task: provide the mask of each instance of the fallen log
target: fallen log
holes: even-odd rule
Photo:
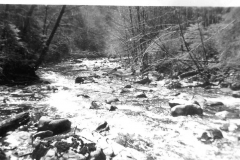
[[[22,112],[24,113],[20,113],[13,116],[7,119],[2,121],[1,123],[0,121],[0,136],[1,136],[5,135],[8,131],[13,130],[17,128],[22,125],[24,125],[28,123],[30,119],[29,112]]]
[[[193,71],[191,71],[183,73],[180,75],[179,76],[180,80],[181,79],[194,76],[200,73],[198,72],[200,71],[195,70]]]

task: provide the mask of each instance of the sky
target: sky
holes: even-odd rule
[[[44,4],[56,4],[60,5],[64,4],[75,5],[109,5],[128,6],[202,6],[223,7],[240,7],[240,0],[18,0],[20,1],[12,0],[0,0],[0,4]]]

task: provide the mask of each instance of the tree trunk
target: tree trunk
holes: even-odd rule
[[[29,112],[23,112],[11,117],[11,118],[5,120],[1,122],[0,123],[0,136],[2,136],[6,134],[7,132],[15,129],[22,125],[24,125],[29,122],[30,118],[29,116]]]
[[[48,6],[46,6],[45,10],[45,14],[43,28],[43,35],[46,35],[47,34],[46,25],[48,13]]]
[[[133,38],[135,35],[134,28],[132,12],[132,9],[129,5],[129,10],[130,24],[132,35]],[[135,45],[135,40],[133,40],[133,47],[134,49],[132,51],[132,58],[133,56],[135,60],[135,57],[137,62],[137,52],[135,48],[136,44]]]
[[[178,13],[178,22],[180,33],[181,36],[185,46],[190,57],[194,63],[197,68],[197,69],[199,72],[200,74],[200,67],[198,63],[197,63],[193,57],[193,55],[189,52],[191,52],[189,47],[185,39],[181,25],[180,20],[180,13]]]
[[[25,19],[24,24],[23,30],[22,31],[23,39],[24,41],[27,33],[27,29],[28,31],[30,19],[32,15],[35,8],[36,7],[38,6],[36,5],[32,5],[29,10]]]
[[[6,28],[8,20],[9,13],[8,15],[9,9],[9,4],[6,4],[4,14],[4,27],[2,32],[1,39],[3,39],[4,40],[7,36]],[[1,45],[0,47],[0,51],[2,51],[4,47]],[[4,42],[4,46],[7,46],[7,44],[8,43]]]
[[[42,63],[43,62],[48,50],[50,45],[55,33],[56,33],[57,29],[59,26],[60,22],[65,10],[66,6],[67,5],[63,5],[59,15],[52,31],[42,51],[38,60],[35,65],[35,70],[37,70]]]

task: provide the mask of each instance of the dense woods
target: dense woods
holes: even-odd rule
[[[58,62],[68,57],[87,58],[110,57],[119,57],[127,60],[125,65],[133,70],[141,70],[141,73],[151,70],[155,70],[170,77],[178,76],[185,72],[194,71],[201,76],[204,83],[208,84],[213,80],[221,81],[230,71],[239,70],[239,49],[238,45],[239,19],[239,8],[166,7],[147,7],[131,6],[127,7],[115,6],[64,6],[38,5],[1,5],[0,39],[0,54],[1,80],[3,83],[8,82],[23,81],[30,78],[32,80],[38,79],[34,72],[44,63]]]

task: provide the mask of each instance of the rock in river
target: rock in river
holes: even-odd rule
[[[201,137],[198,138],[203,142],[212,142],[216,139],[222,139],[223,137],[223,135],[221,131],[217,129],[207,129],[206,131],[202,133]]]
[[[232,90],[237,91],[235,90],[240,90],[240,82],[234,82],[236,83],[232,83],[230,87]]]
[[[232,97],[236,98],[240,98],[240,91],[236,91],[232,93]]]
[[[189,104],[187,105],[178,105],[172,108],[171,109],[171,115],[175,117],[178,116],[196,115],[201,115],[203,114],[203,110],[199,105],[195,104]]]
[[[54,120],[48,117],[43,116],[43,117],[40,118],[38,125],[38,131],[44,131],[48,130],[52,131],[54,135],[59,134],[63,132],[68,131],[71,127],[71,122],[67,119],[58,119]]]

